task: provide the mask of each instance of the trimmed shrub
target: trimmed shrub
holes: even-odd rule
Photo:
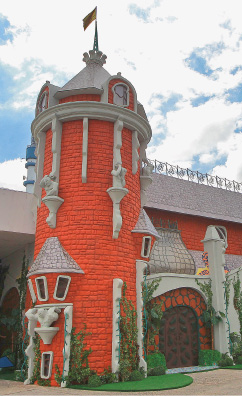
[[[138,381],[143,380],[143,376],[141,372],[137,370],[135,370],[130,374],[129,381]]]
[[[105,384],[118,382],[117,376],[116,374],[111,372],[111,368],[109,366],[109,369],[104,369],[104,372],[102,373],[100,377],[102,384]]]
[[[158,366],[153,368],[152,368],[148,370],[147,375],[150,376],[156,376],[165,375],[165,368],[162,366]]]
[[[157,353],[149,354],[147,357],[147,366],[148,370],[159,366],[163,366],[163,368],[167,369],[165,355],[159,352]]]
[[[242,365],[242,356],[239,356],[236,358],[236,362],[234,363]]]
[[[218,363],[219,366],[221,367],[232,366],[233,364],[233,359],[228,356],[228,353],[224,353],[226,354],[222,354],[222,356]]]
[[[90,376],[88,379],[88,385],[91,387],[98,387],[102,385],[102,382],[99,376],[95,374],[95,375]]]
[[[221,358],[221,354],[219,351],[215,350],[200,350],[199,353],[199,365],[202,366],[211,366],[215,364],[218,364],[218,362]]]

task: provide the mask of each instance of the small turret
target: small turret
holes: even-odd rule
[[[29,193],[33,193],[34,189],[34,184],[36,180],[35,168],[36,160],[37,159],[35,155],[36,144],[33,137],[31,139],[31,145],[28,145],[26,151],[26,162],[25,167],[27,170],[27,180],[24,180],[23,184],[26,188],[26,192]]]

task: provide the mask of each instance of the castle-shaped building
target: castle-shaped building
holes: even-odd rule
[[[137,311],[139,358],[140,366],[146,369],[143,348],[143,314],[142,281],[162,278],[154,298],[163,304],[163,324],[156,341],[159,350],[165,354],[168,367],[176,367],[197,365],[199,349],[211,348],[211,334],[201,318],[206,308],[206,297],[196,282],[197,277],[202,283],[212,279],[214,298],[213,302],[216,309],[227,313],[223,294],[225,255],[228,240],[226,228],[236,229],[239,236],[242,221],[233,211],[237,212],[237,207],[226,213],[232,201],[241,206],[240,194],[165,176],[155,174],[156,166],[146,158],[146,149],[152,134],[143,106],[138,102],[135,87],[119,73],[112,76],[103,68],[107,58],[101,51],[92,50],[84,54],[85,68],[61,88],[53,85],[47,81],[41,89],[36,102],[36,116],[32,124],[32,136],[37,146],[35,154],[37,158],[34,194],[38,202],[34,259],[28,273],[29,290],[26,305],[26,315],[28,319],[29,345],[26,351],[28,358],[28,384],[33,373],[34,365],[34,336],[40,334],[41,378],[51,380],[51,385],[56,386],[54,366],[58,365],[63,378],[68,374],[70,354],[70,334],[73,327],[78,331],[85,325],[90,335],[87,341],[92,350],[89,360],[90,367],[100,373],[111,365],[112,372],[117,372],[119,367],[119,329],[120,311],[119,307],[124,281],[127,286],[126,297],[131,300]],[[219,324],[215,334],[215,348],[223,352],[229,352],[228,317]],[[197,267],[202,266],[202,251],[208,252],[211,273],[203,277],[196,275]],[[241,265],[242,248],[239,242],[230,248],[230,256],[239,256],[238,263],[234,267]],[[231,313],[231,321],[237,326],[235,310]],[[214,193],[216,200],[213,204]]]

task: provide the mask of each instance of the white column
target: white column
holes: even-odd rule
[[[119,332],[120,310],[120,302],[122,295],[122,290],[123,282],[121,279],[115,278],[117,279],[113,279],[113,321],[112,342],[112,372],[114,373],[118,372],[119,368],[119,345],[120,341]]]
[[[86,116],[83,120],[83,136],[82,155],[82,183],[86,183],[87,181],[87,165],[88,147],[88,119]]]
[[[40,186],[40,181],[41,181],[43,177],[44,161],[45,147],[46,137],[46,133],[44,132],[39,132],[37,136],[38,141],[37,144],[36,154],[37,158],[36,167],[36,181],[34,187],[34,195],[36,196],[37,200],[38,207],[42,206],[41,205],[41,195],[42,189]]]
[[[208,226],[205,236],[205,239],[202,241],[204,245],[204,251],[208,251],[209,269],[210,273],[213,296],[212,301],[213,306],[216,312],[221,312],[225,314],[225,307],[226,309],[224,294],[224,288],[225,274],[224,270],[225,260],[225,241],[220,238],[215,226]],[[215,349],[223,353],[229,352],[229,332],[228,326],[226,322],[226,318],[222,318],[214,327],[214,345]]]
[[[147,267],[147,262],[146,262],[142,260],[137,260],[136,263],[136,285],[137,307],[137,319],[138,337],[137,341],[139,346],[139,359],[140,357],[139,367],[142,367],[146,372],[147,370],[147,364],[143,357],[143,305],[142,288],[142,284],[144,280],[144,271]]]
[[[53,155],[52,166],[52,175],[56,177],[56,182],[59,183],[59,174],[60,166],[61,148],[62,128],[62,124],[58,119],[56,114],[52,120],[52,151]]]

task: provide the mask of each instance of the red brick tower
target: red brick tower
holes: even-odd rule
[[[42,378],[51,378],[51,384],[56,385],[54,378],[54,365],[58,363],[61,373],[69,358],[63,361],[62,355],[65,317],[67,326],[81,329],[85,323],[89,332],[93,333],[87,340],[93,351],[89,358],[90,367],[100,372],[112,365],[114,371],[115,361],[112,355],[115,348],[113,336],[113,295],[122,285],[122,281],[127,283],[127,297],[131,299],[136,307],[136,263],[142,249],[142,257],[148,257],[148,251],[157,233],[141,208],[141,202],[144,198],[144,191],[149,182],[152,169],[145,156],[145,148],[151,136],[151,130],[142,105],[137,100],[136,92],[132,84],[119,74],[112,76],[103,68],[106,57],[102,52],[93,50],[85,54],[83,59],[87,66],[62,88],[56,87],[47,82],[42,88],[38,97],[36,109],[36,117],[32,124],[32,133],[38,145],[37,176],[35,191],[38,201],[35,253],[35,261],[29,272],[29,285],[33,299],[37,299],[37,306],[26,314],[35,327],[50,328],[55,329],[45,345],[41,339],[40,346],[41,352],[47,354],[42,356]],[[48,372],[52,360],[53,370]],[[41,337],[45,330],[39,330]],[[144,240],[146,234],[151,235]]]

